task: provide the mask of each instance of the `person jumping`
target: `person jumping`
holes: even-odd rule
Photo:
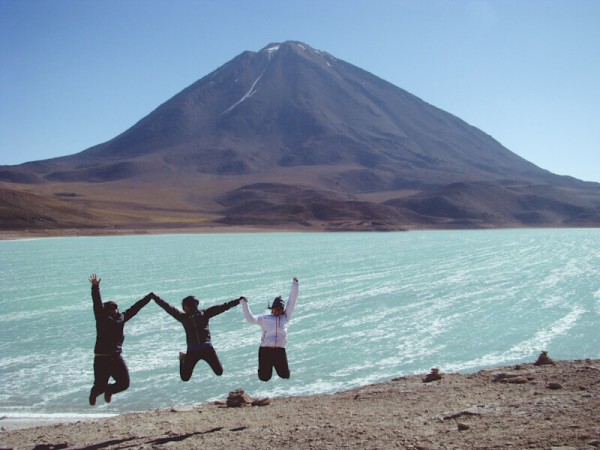
[[[112,395],[128,389],[130,382],[129,372],[126,364],[122,356],[122,347],[124,340],[124,324],[133,317],[153,298],[154,294],[150,293],[137,302],[123,313],[119,312],[118,305],[112,301],[102,302],[100,292],[100,279],[94,274],[89,277],[91,284],[91,289],[97,334],[94,352],[94,383],[89,395],[89,404],[94,406],[99,395],[104,394],[104,398],[107,403],[111,402]],[[115,383],[109,384],[110,377],[114,379]]]
[[[209,326],[209,320],[213,317],[226,311],[240,303],[240,299],[236,299],[220,305],[216,305],[205,309],[198,309],[199,302],[195,297],[191,296],[185,297],[182,301],[182,312],[157,296],[154,296],[155,302],[169,314],[182,324],[186,333],[187,353],[180,353],[180,376],[183,381],[189,381],[191,377],[196,364],[201,360],[205,360],[209,365],[215,374],[219,376],[223,374],[223,367],[212,344]]]
[[[298,279],[294,276],[288,300],[287,306],[280,296],[275,298],[271,306],[269,306],[271,313],[262,315],[253,315],[250,310],[246,297],[241,297],[244,316],[248,322],[261,326],[262,330],[262,336],[258,356],[258,378],[262,381],[269,381],[272,376],[272,371],[274,367],[280,378],[288,379],[291,375],[286,354],[287,332],[289,321],[295,308],[297,299],[299,292],[299,286]]]

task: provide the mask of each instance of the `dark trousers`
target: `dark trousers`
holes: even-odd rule
[[[94,357],[94,385],[92,388],[92,394],[96,397],[104,393],[113,394],[126,390],[130,384],[130,379],[128,369],[124,360],[121,354],[113,355],[102,355]],[[116,382],[108,384],[111,376]]]
[[[287,358],[286,349],[278,347],[274,348],[268,347],[259,347],[258,359],[259,361],[258,376],[261,381],[267,381],[271,379],[272,375],[272,369],[275,368],[277,375],[281,378],[290,378],[290,372]]]
[[[205,360],[209,365],[215,374],[219,376],[223,374],[223,367],[213,347],[203,349],[190,351],[180,360],[180,376],[183,381],[189,381],[191,377],[196,364],[201,360]]]

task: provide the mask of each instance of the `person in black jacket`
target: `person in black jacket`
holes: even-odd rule
[[[155,296],[151,292],[123,313],[119,312],[118,305],[112,301],[102,302],[100,292],[100,280],[94,273],[90,278],[93,304],[97,333],[94,351],[94,384],[90,391],[89,400],[90,405],[95,405],[97,396],[104,394],[105,402],[110,403],[113,394],[126,390],[130,383],[129,372],[122,355],[122,346],[124,339],[124,324],[133,317]],[[110,377],[114,379],[115,383],[109,384]]]
[[[209,320],[213,317],[226,311],[233,307],[237,306],[240,302],[239,298],[220,305],[216,305],[205,309],[198,309],[199,302],[195,297],[191,296],[185,297],[182,302],[183,312],[172,306],[168,303],[155,295],[154,298],[156,303],[168,313],[182,324],[186,333],[187,353],[180,353],[180,376],[183,381],[189,381],[191,377],[196,364],[201,360],[205,360],[209,365],[215,374],[219,376],[223,374],[223,367],[212,345],[209,324]]]

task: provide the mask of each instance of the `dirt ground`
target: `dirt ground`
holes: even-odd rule
[[[425,382],[427,374],[405,377],[330,395],[273,398],[267,406],[228,407],[225,403],[206,404],[189,407],[163,409],[142,413],[130,413],[110,418],[0,432],[0,447],[20,449],[121,449],[128,448],[151,449],[376,449],[409,448],[419,449],[492,448],[544,449],[548,448],[600,448],[600,360],[587,360],[557,361],[545,365],[526,364],[484,370],[473,374],[441,374],[441,379]]]

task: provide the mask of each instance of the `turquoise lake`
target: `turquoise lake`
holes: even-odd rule
[[[543,349],[554,359],[600,358],[600,229],[551,229],[547,230],[431,231],[399,233],[306,233],[228,234],[60,238],[0,241],[0,415],[63,414],[109,414],[179,405],[190,405],[225,398],[229,391],[242,387],[252,396],[280,396],[330,393],[399,376],[427,372],[435,366],[444,372],[471,372],[488,367],[534,361]],[[128,391],[115,395],[111,404],[88,405],[87,398],[93,379],[94,322],[88,277],[93,273],[99,274],[103,300],[115,300],[123,311],[152,290],[179,309],[183,297],[195,294],[203,308],[245,295],[254,313],[263,313],[276,295],[287,297],[293,275],[301,280],[298,304],[290,325],[287,350],[292,376],[288,381],[275,378],[263,384],[256,375],[260,328],[245,321],[239,306],[210,320],[213,343],[226,372],[218,378],[202,360],[187,384],[178,377],[178,352],[186,350],[183,327],[152,302],[125,326],[124,356],[130,369],[131,385]]]

